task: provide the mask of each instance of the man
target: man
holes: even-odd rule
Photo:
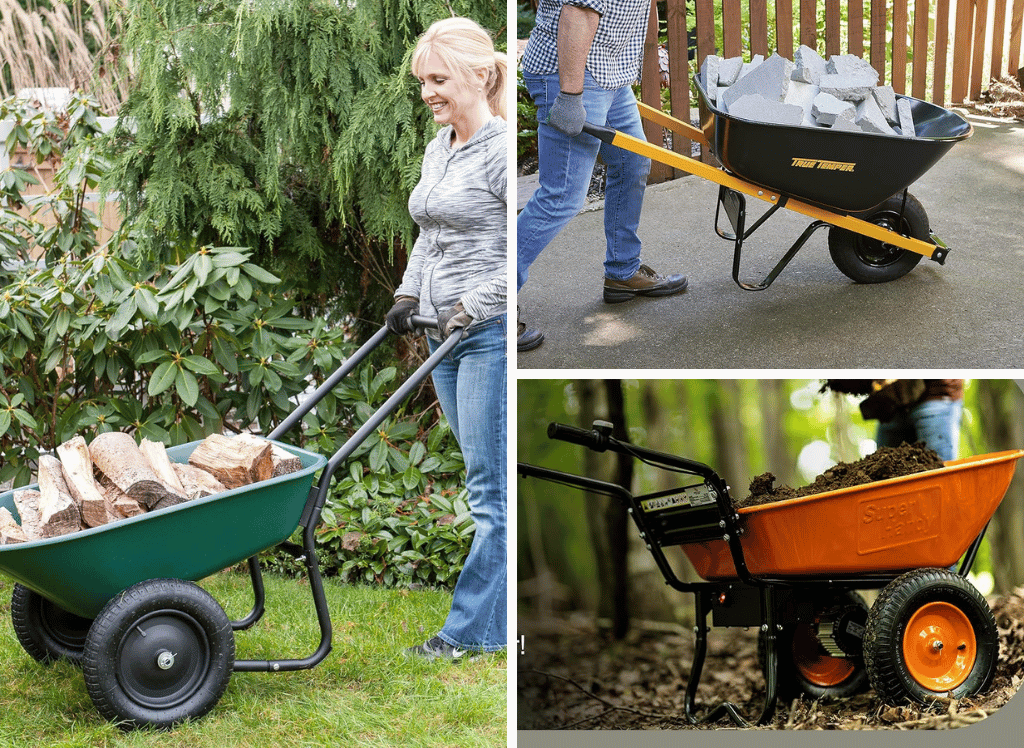
[[[642,124],[631,87],[639,73],[651,4],[649,0],[540,0],[535,24],[522,59],[525,83],[537,107],[538,129],[539,186],[517,219],[518,289],[526,283],[529,266],[583,206],[598,153],[606,165],[604,299],[608,303],[621,303],[637,296],[665,296],[685,291],[688,282],[683,275],[662,276],[640,261],[641,243],[637,234],[650,159],[605,144],[581,131],[585,120],[643,138]],[[520,323],[518,331],[518,351],[529,350],[543,342],[543,334]]]

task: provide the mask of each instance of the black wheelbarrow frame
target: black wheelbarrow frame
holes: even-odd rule
[[[988,521],[968,547],[955,574],[941,569],[786,578],[752,574],[740,541],[745,529],[731,499],[727,483],[712,467],[693,460],[649,449],[612,437],[612,424],[596,420],[591,430],[555,423],[549,424],[547,436],[598,451],[626,455],[657,468],[702,480],[700,484],[634,496],[625,486],[522,462],[516,467],[522,477],[541,479],[613,498],[624,506],[667,584],[677,591],[695,594],[695,650],[684,699],[684,715],[690,723],[714,722],[727,715],[737,726],[750,726],[732,703],[723,702],[698,719],[695,701],[707,650],[708,614],[716,626],[758,627],[759,631],[759,655],[765,680],[765,697],[755,724],[767,724],[775,713],[779,687],[779,633],[788,626],[813,623],[823,601],[836,601],[856,594],[855,590],[884,588],[926,571],[945,585],[951,576],[958,586],[970,585],[966,580],[982,541]],[[737,578],[712,581],[686,582],[679,579],[665,555],[663,547],[725,540]],[[863,620],[849,610],[838,614],[834,627],[839,636],[863,637]],[[986,687],[991,680],[999,647],[993,620],[986,645],[991,661],[986,675],[978,680]],[[989,620],[993,616],[982,598]],[[1009,457],[1016,459],[1023,451]]]
[[[887,282],[907,274],[923,256],[943,265],[950,249],[931,229],[923,207],[909,192],[909,187],[958,142],[970,137],[974,128],[959,115],[924,101],[907,97],[920,131],[914,138],[755,122],[726,114],[712,103],[698,74],[693,78],[703,106],[701,130],[639,101],[640,117],[703,145],[722,161],[722,169],[607,127],[585,123],[582,131],[602,141],[720,185],[714,227],[717,236],[734,243],[732,278],[743,290],[766,290],[818,229],[829,227],[830,252],[839,269],[854,280],[865,283]],[[743,244],[782,207],[814,219],[761,282],[747,282],[739,279]],[[747,197],[768,203],[769,209],[748,226]],[[729,230],[719,226],[723,213],[730,223]]]

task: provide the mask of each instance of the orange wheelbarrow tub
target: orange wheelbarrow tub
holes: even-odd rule
[[[756,576],[777,577],[839,575],[903,571],[924,567],[946,568],[956,563],[983,529],[1008,489],[1017,460],[1024,455],[1024,450],[1010,450],[947,462],[943,468],[859,486],[737,510],[744,533],[740,540],[749,571]],[[681,545],[699,576],[711,581],[738,577],[727,543],[721,539]]]

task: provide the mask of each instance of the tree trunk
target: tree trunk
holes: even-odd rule
[[[748,494],[749,481],[751,477],[738,405],[739,389],[735,380],[717,380],[713,385],[709,400],[709,416],[712,428],[715,457],[712,466],[726,481],[734,498],[745,498]]]
[[[628,550],[628,531],[630,523],[626,509],[617,499],[608,499],[605,508],[605,520],[608,531],[612,573],[613,634],[617,639],[624,638],[629,629]],[[604,380],[608,403],[609,419],[613,425],[613,437],[628,442],[624,396],[621,380]],[[634,458],[628,455],[616,455],[615,472],[612,482],[632,490],[634,466]]]
[[[1024,584],[1024,469],[1018,464],[1014,477],[1004,498],[994,515],[987,532],[987,537],[990,544],[996,593],[1003,593]],[[979,415],[988,451],[999,451],[1024,447],[1024,395],[1012,380],[975,380],[978,391]]]

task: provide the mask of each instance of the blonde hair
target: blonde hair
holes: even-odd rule
[[[466,84],[474,83],[476,71],[483,69],[488,73],[484,88],[491,115],[498,115],[507,120],[506,97],[507,58],[504,53],[496,51],[489,35],[475,22],[467,18],[454,17],[440,20],[432,24],[419,39],[412,55],[411,66],[413,75],[418,76],[424,62],[431,52],[454,74],[460,75]]]

